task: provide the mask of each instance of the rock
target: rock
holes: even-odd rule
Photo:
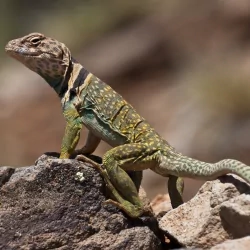
[[[230,250],[234,249],[245,250],[249,250],[250,248],[250,236],[239,239],[233,240],[228,240],[223,243],[220,244],[216,246],[211,248],[211,250]]]
[[[136,219],[131,219],[114,206],[102,203],[107,199],[108,192],[100,175],[90,164],[80,162],[76,160],[62,160],[44,155],[39,158],[34,166],[19,168],[15,169],[7,167],[0,167],[0,249],[58,249],[62,250],[71,249],[112,249],[140,249],[144,250],[171,249],[183,247],[198,249],[245,249],[249,246],[250,237],[244,237],[250,234],[250,194],[250,186],[230,174],[214,181],[206,182],[192,200],[176,209],[171,209],[168,195],[158,195],[151,204],[159,219],[160,230],[155,217],[146,215]],[[151,206],[142,187],[139,194],[148,210]],[[226,241],[226,240],[241,238],[237,240]]]
[[[140,186],[138,196],[139,194],[139,196],[142,201],[144,208],[145,211],[148,211],[148,213],[152,213],[153,216],[154,212],[151,205],[149,198],[148,198],[146,193],[144,189],[143,190],[142,186]]]
[[[165,213],[169,212],[172,208],[172,207],[169,195],[167,194],[161,195],[163,194],[158,194],[151,202],[151,206],[153,211],[156,215],[157,216],[162,214]]]
[[[228,201],[221,204],[219,213],[222,220],[223,226],[225,230],[235,238],[238,238],[250,235],[250,195],[244,194],[241,195],[236,197]],[[250,249],[250,244],[249,247]]]
[[[0,187],[6,183],[14,172],[15,171],[14,168],[6,167],[1,167],[0,170]]]
[[[250,231],[250,186],[238,178],[231,175],[226,175],[214,181],[206,182],[201,188],[193,199],[177,208],[172,210],[162,217],[159,223],[160,228],[167,234],[170,239],[174,239],[184,247],[198,248],[207,249],[228,239],[243,237],[249,235]]]
[[[111,235],[110,233],[95,234],[91,236],[87,239],[86,240],[79,243],[76,249],[126,249],[128,250],[133,249],[160,249],[158,248],[153,248],[156,247],[151,244],[154,240],[153,236],[149,229],[147,228],[133,227],[135,228],[125,229],[121,231],[116,236],[115,234]],[[111,248],[110,247],[111,243],[112,241],[112,245]]]
[[[0,249],[91,249],[162,249],[162,244],[157,233],[157,224],[154,218],[146,219],[131,219],[118,209],[111,205],[104,205],[106,191],[104,183],[98,172],[90,166],[75,160],[61,160],[42,155],[34,166],[19,168],[14,171],[9,168],[0,168],[0,180],[5,179],[0,190],[0,198],[1,202],[0,211]]]

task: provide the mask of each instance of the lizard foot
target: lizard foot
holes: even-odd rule
[[[75,158],[76,160],[91,164],[94,167],[99,171],[100,171],[101,174],[103,174],[104,170],[99,163],[96,162],[84,155],[77,155]]]
[[[122,205],[121,203],[120,203],[110,199],[107,200],[102,203],[105,204],[109,204],[113,205],[117,207],[123,211],[129,216],[132,218],[137,218],[144,213],[144,210],[141,208],[134,205],[129,202],[124,200]]]
[[[87,157],[83,155],[78,155],[76,158],[77,160],[89,163],[98,170],[104,179],[108,189],[110,190],[111,194],[117,201],[112,200],[110,199],[104,202],[104,204],[111,204],[117,207],[123,211],[129,216],[133,218],[136,218],[143,214],[143,208],[142,210],[143,205],[141,206],[137,206],[124,199],[119,193],[111,182],[106,170],[99,164],[93,161]]]
[[[86,161],[86,158],[91,160],[99,164],[102,164],[102,158],[98,156],[90,154],[87,155],[83,154],[73,154],[69,157],[72,159],[75,159],[80,161],[84,161],[82,162]]]

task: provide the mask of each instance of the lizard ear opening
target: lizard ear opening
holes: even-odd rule
[[[62,49],[62,55],[63,53],[62,58],[63,56],[62,60],[62,64],[66,66],[69,66],[71,59],[71,54],[68,48],[63,44]]]
[[[68,48],[63,44],[62,49],[63,56],[62,61],[62,65],[66,67],[66,70],[64,72],[64,78],[65,78],[68,71],[69,65],[70,67],[71,59],[71,54]]]

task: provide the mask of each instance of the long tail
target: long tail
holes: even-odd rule
[[[180,154],[176,154],[176,155],[169,157],[164,158],[163,160],[167,167],[169,174],[181,177],[187,177],[205,180],[211,180],[215,179],[220,176],[230,173],[235,174],[239,176],[247,182],[250,183],[250,166],[247,165],[239,161],[232,159],[225,159],[213,164],[204,162],[187,157]]]

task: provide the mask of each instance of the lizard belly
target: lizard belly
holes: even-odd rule
[[[104,120],[99,118],[95,112],[91,109],[85,109],[82,118],[83,123],[89,131],[90,131],[95,135],[103,140],[113,147],[121,145],[126,143],[127,142],[127,138],[123,135],[121,134],[113,128],[110,127],[109,123],[104,121]]]

